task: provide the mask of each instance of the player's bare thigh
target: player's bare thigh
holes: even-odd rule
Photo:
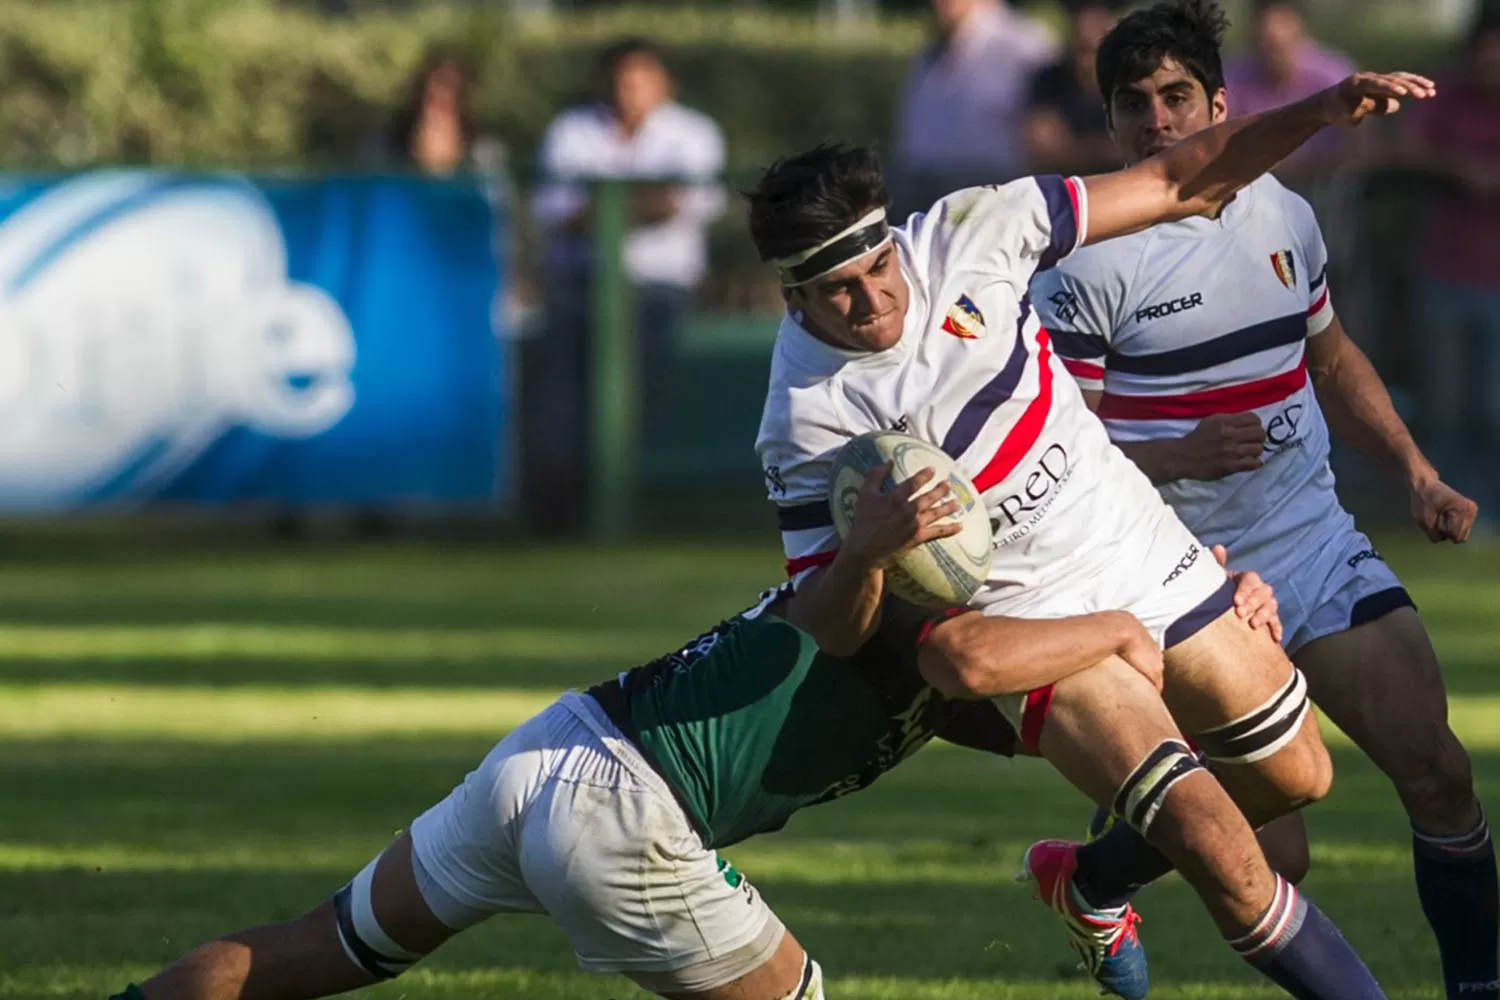
[[[1231,610],[1166,652],[1164,700],[1184,732],[1198,740],[1214,761],[1214,771],[1256,825],[1325,795],[1332,780],[1331,763],[1319,732],[1315,713],[1308,709],[1297,719],[1284,714],[1301,702],[1293,665],[1266,629],[1253,629]],[[1218,752],[1219,737],[1247,728],[1256,734]],[[1249,721],[1257,718],[1267,719],[1265,725]],[[1259,746],[1262,737],[1276,741]]]
[[[1159,795],[1139,778],[1151,761],[1164,760],[1160,751],[1175,745],[1184,756],[1191,757],[1176,724],[1150,683],[1116,656],[1095,666],[1057,683],[1039,743],[1043,754],[1068,780],[1102,807],[1131,817],[1130,822],[1169,857],[1199,893],[1223,931],[1231,934],[1253,924],[1271,902],[1275,884],[1258,848],[1248,822],[1212,776],[1196,765],[1175,783],[1163,783]]]
[[[1438,660],[1419,616],[1412,607],[1402,607],[1364,624],[1311,641],[1296,652],[1294,660],[1307,677],[1313,700],[1393,781],[1411,818],[1423,829],[1438,835],[1458,835],[1474,828],[1480,808],[1473,795],[1470,759],[1449,726],[1447,696]]]

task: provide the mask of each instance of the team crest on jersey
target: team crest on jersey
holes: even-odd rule
[[[948,311],[942,325],[943,331],[962,339],[978,339],[984,336],[986,329],[982,313],[966,294],[961,296]]]
[[[1290,290],[1296,290],[1296,268],[1294,256],[1292,250],[1282,250],[1271,254],[1271,262],[1276,275],[1283,285]]]

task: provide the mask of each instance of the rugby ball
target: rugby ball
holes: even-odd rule
[[[946,480],[960,509],[946,520],[959,522],[963,529],[957,534],[923,543],[899,558],[886,572],[887,585],[899,598],[924,606],[939,607],[967,604],[983,586],[991,568],[994,546],[990,521],[974,484],[942,449],[914,437],[892,431],[877,431],[855,437],[842,447],[834,459],[830,497],[831,513],[841,538],[847,536],[859,492],[871,468],[888,463],[892,470],[883,488],[888,490],[928,467],[936,472],[930,487]]]

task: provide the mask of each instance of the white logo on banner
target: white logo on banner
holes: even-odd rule
[[[186,182],[144,172],[112,172],[63,181],[0,223],[0,504],[11,508],[149,495],[203,453],[224,432],[239,425],[288,439],[316,435],[338,423],[353,405],[354,338],[339,304],[319,288],[287,280],[286,247],[272,209],[251,185],[224,177]]]

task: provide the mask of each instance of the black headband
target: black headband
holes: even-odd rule
[[[855,230],[818,249],[810,256],[796,263],[784,264],[778,262],[782,284],[789,287],[808,283],[844,265],[877,249],[890,239],[890,229],[886,220],[882,218],[866,226]]]

